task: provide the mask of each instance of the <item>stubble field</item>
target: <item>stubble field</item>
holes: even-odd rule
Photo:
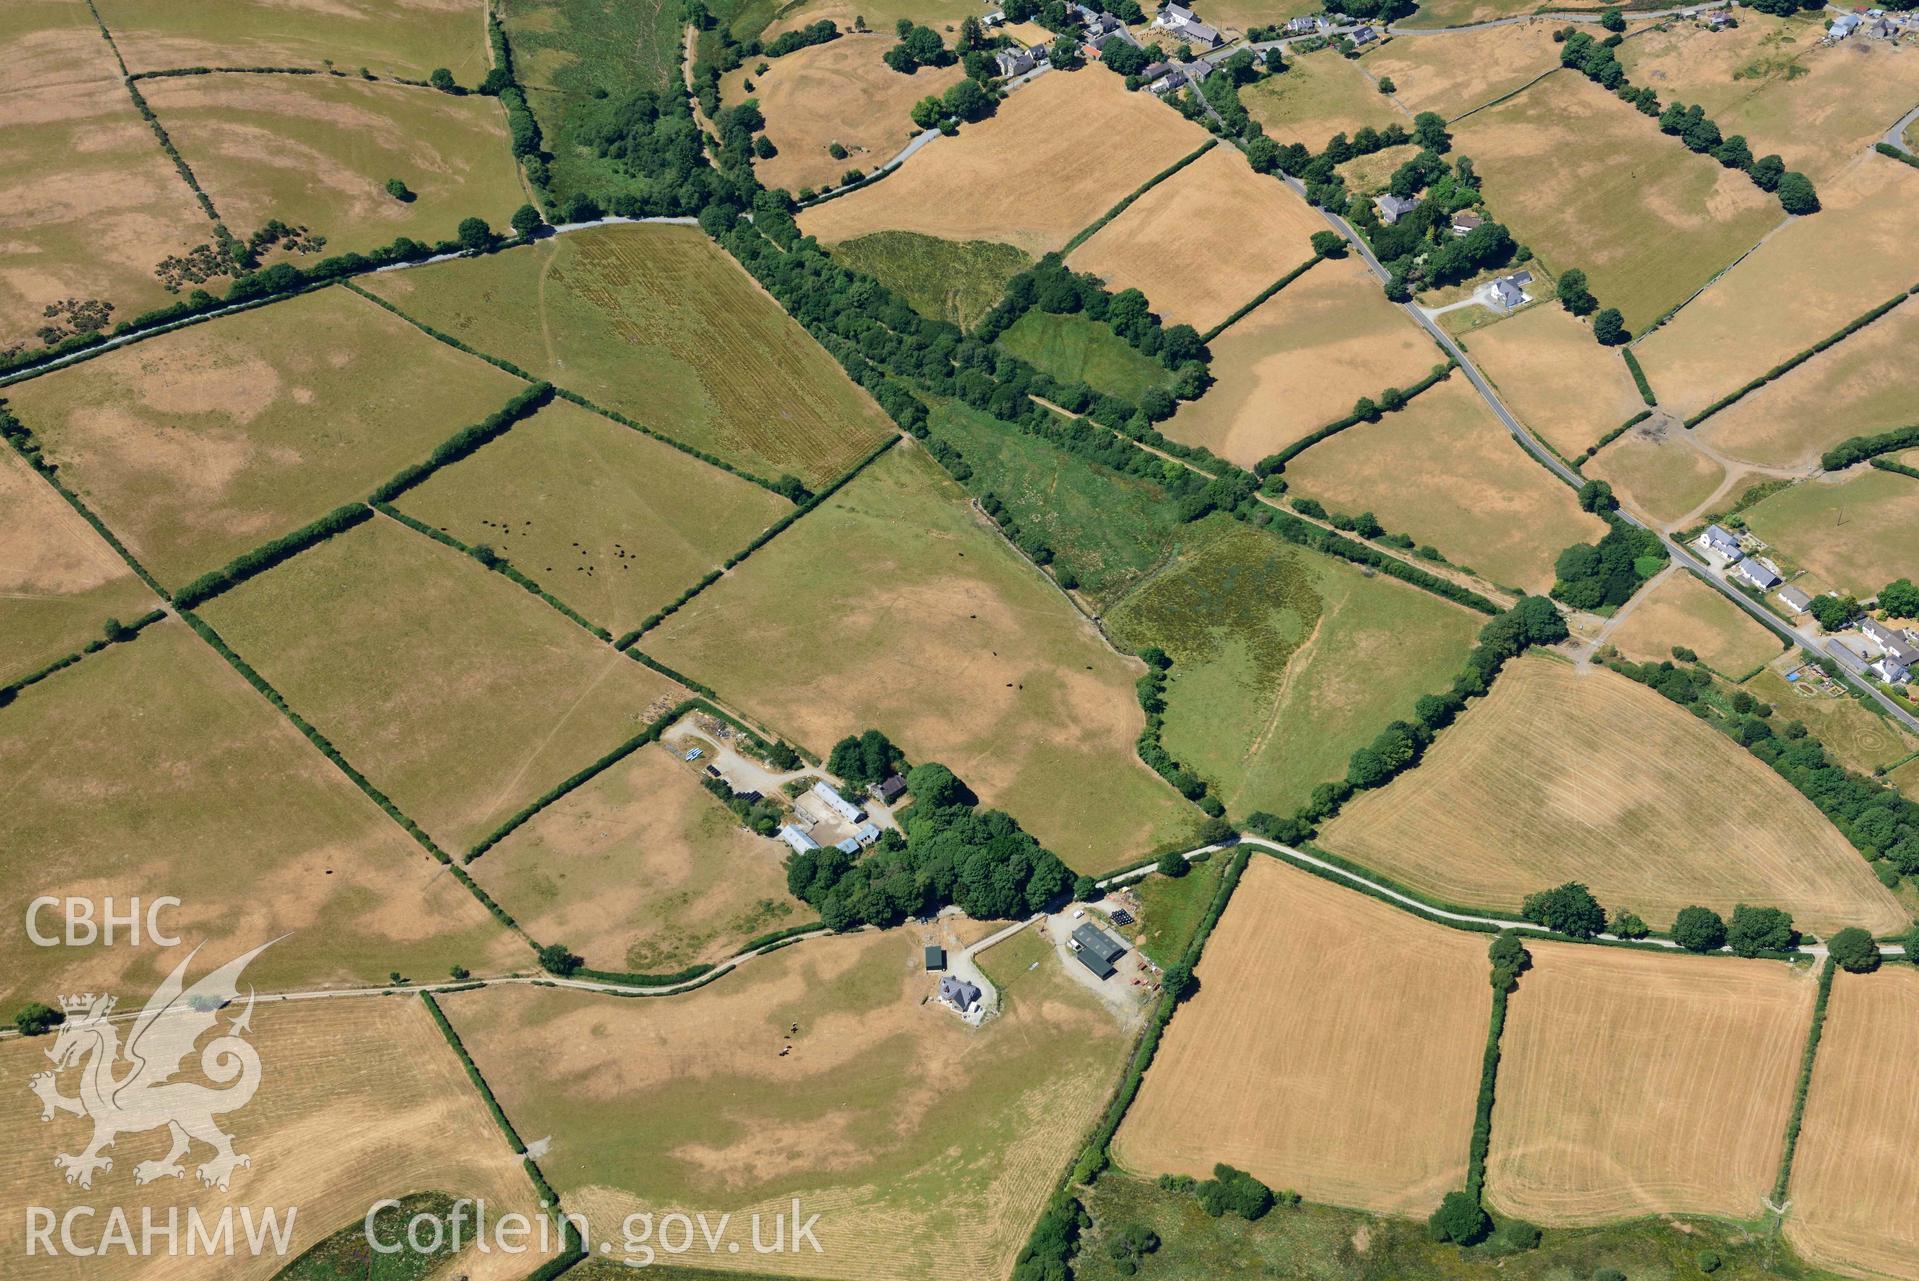
[[[386,518],[376,518],[207,603],[200,612],[299,712],[451,854],[473,844],[534,798],[639,732],[686,694],[681,688],[610,648],[502,576]]]
[[[425,459],[440,442],[497,410],[525,384],[437,341],[346,290],[332,288],[172,332],[9,388],[13,411],[36,435],[68,484],[79,493],[158,579],[172,588],[360,497],[401,469]]]
[[[777,732],[822,752],[842,735],[880,727],[915,761],[945,762],[992,806],[1005,809],[1076,870],[1105,871],[1188,831],[1198,814],[1135,757],[1134,742],[1144,722],[1132,688],[1143,667],[1114,653],[1048,581],[970,510],[964,495],[922,450],[906,445],[886,456],[642,640],[647,652],[761,717]]]
[[[1543,592],[1553,584],[1555,558],[1570,544],[1595,541],[1607,531],[1599,519],[1580,510],[1573,494],[1512,440],[1462,374],[1456,373],[1377,423],[1361,423],[1306,450],[1287,465],[1285,476],[1296,492],[1348,513],[1371,510],[1386,529],[1435,546],[1455,563],[1467,566],[1497,583]]]
[[[802,213],[801,230],[829,245],[885,229],[911,231],[956,241],[983,239],[1007,242],[1035,256],[1056,249],[1153,176],[1195,150],[1208,139],[1204,131],[1148,96],[1127,92],[1121,79],[1098,67],[1074,72],[1048,72],[1011,94],[994,115],[922,150],[885,181]]]
[[[169,0],[96,0],[96,6],[132,72],[196,66],[324,66],[329,62],[354,75],[363,67],[377,74],[425,80],[435,68],[447,67],[461,86],[476,87],[489,68],[484,12],[477,0],[218,0],[179,4]]]
[[[1534,964],[1512,996],[1503,1037],[1487,1174],[1487,1198],[1498,1210],[1549,1226],[1583,1225],[1651,1214],[1709,1214],[1744,1220],[1760,1217],[1776,1176],[1817,985],[1814,973],[1773,962],[1658,955],[1552,943],[1533,943]]]
[[[1591,329],[1551,299],[1471,332],[1464,343],[1471,357],[1523,423],[1551,444],[1561,455],[1571,459],[1645,407],[1626,367],[1616,351],[1594,342]]]
[[[1782,906],[1806,929],[1824,931],[1852,924],[1882,931],[1902,928],[1907,916],[1850,845],[1815,808],[1759,760],[1648,688],[1599,668],[1583,674],[1546,658],[1523,658],[1507,666],[1490,695],[1440,736],[1419,767],[1386,787],[1357,796],[1321,834],[1325,846],[1442,901],[1512,909],[1529,893],[1571,880],[1585,882],[1608,909],[1630,908],[1656,928],[1668,926],[1679,909],[1698,902],[1727,915],[1738,902]]]
[[[1311,1200],[1394,1214],[1424,1216],[1465,1179],[1469,1139],[1492,998],[1483,937],[1432,925],[1262,855],[1254,855],[1197,968],[1201,989],[1177,1012],[1115,1141],[1114,1159],[1131,1173],[1209,1176],[1216,1161],[1247,1170],[1273,1187],[1295,1189]]]
[[[1137,287],[1168,324],[1187,323],[1205,333],[1313,255],[1309,238],[1329,225],[1273,176],[1256,174],[1236,147],[1219,147],[1145,195],[1076,250],[1067,262],[1074,269],[1100,275],[1111,291]],[[1232,241],[1234,252],[1217,252],[1222,241]]]
[[[1870,976],[1836,974],[1789,1186],[1795,1206],[1783,1225],[1787,1239],[1813,1261],[1850,1274],[1919,1279],[1919,1105],[1907,1067],[1919,1053],[1919,973],[1895,966]]]
[[[500,988],[448,997],[444,1006],[517,1129],[553,1137],[542,1167],[571,1210],[583,1213],[620,1258],[619,1223],[628,1213],[691,1206],[732,1213],[740,1235],[754,1212],[788,1215],[793,1196],[818,1220],[819,1253],[805,1249],[771,1258],[696,1249],[675,1259],[679,1265],[821,1277],[956,1280],[1005,1274],[1047,1195],[1112,1086],[1127,1045],[1117,1021],[1048,956],[1033,973],[1022,972],[1002,1014],[975,1031],[941,1005],[921,1001],[934,987],[911,940],[871,933],[805,942],[761,959],[691,994],[636,1002],[578,993]]]
[[[8,1090],[4,1114],[11,1130],[34,1139],[14,1145],[0,1170],[0,1187],[59,1213],[112,1200],[132,1221],[137,1244],[143,1208],[164,1228],[170,1210],[180,1214],[178,1253],[168,1254],[166,1237],[156,1236],[155,1257],[141,1257],[109,1245],[77,1271],[74,1257],[27,1257],[20,1215],[0,1224],[0,1247],[9,1257],[9,1276],[58,1281],[80,1275],[105,1281],[197,1281],[213,1272],[236,1281],[268,1281],[303,1251],[340,1228],[357,1225],[377,1200],[430,1190],[486,1200],[489,1225],[515,1211],[536,1222],[541,1214],[535,1189],[419,998],[404,995],[290,1005],[261,1004],[253,1012],[251,1036],[262,1062],[259,1092],[246,1109],[216,1118],[253,1163],[234,1172],[229,1192],[201,1186],[193,1169],[210,1151],[196,1142],[184,1178],[134,1186],[135,1160],[164,1156],[164,1133],[123,1134],[112,1150],[113,1171],[97,1175],[91,1192],[64,1184],[51,1166],[51,1153],[80,1151],[88,1131],[84,1120],[67,1117],[42,1127],[37,1100],[24,1088]],[[274,1208],[294,1221],[285,1255],[251,1253],[242,1238],[236,1253],[211,1266],[205,1253],[189,1255],[186,1206],[212,1225],[226,1208],[234,1209],[234,1234],[241,1237],[240,1212]],[[485,1254],[469,1247],[454,1266],[472,1281],[517,1281],[554,1250]],[[45,1067],[42,1041],[13,1041],[0,1048],[0,1061],[10,1081]],[[105,1206],[77,1222],[80,1244],[103,1241]],[[188,1056],[186,1080],[198,1079],[197,1055]]]
[[[788,471],[816,486],[843,473],[895,430],[875,404],[729,256],[693,227],[616,225],[556,238],[477,261],[457,261],[378,276],[368,287],[407,315],[613,409],[670,438],[714,454],[771,480]]]

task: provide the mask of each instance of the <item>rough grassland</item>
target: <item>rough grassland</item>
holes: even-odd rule
[[[1525,15],[1538,10],[1541,6],[1531,0],[1433,0],[1419,5],[1415,13],[1405,21],[1406,25],[1422,27],[1449,27]],[[1452,39],[1450,35],[1436,39]]]
[[[1102,277],[1112,291],[1139,288],[1167,323],[1189,323],[1204,333],[1312,256],[1311,234],[1328,229],[1323,219],[1281,183],[1253,171],[1237,148],[1219,146],[1170,180],[1153,189],[1074,252],[1067,265]],[[1235,247],[1229,252],[1218,251],[1228,241]],[[1190,253],[1175,247],[1191,245]]]
[[[1781,719],[1802,721],[1838,761],[1863,774],[1908,757],[1919,748],[1919,742],[1861,698],[1816,696],[1812,688],[1788,682],[1775,670],[1766,670],[1745,684],[1756,697],[1775,703]]]
[[[911,941],[889,933],[809,941],[769,956],[689,995],[634,1002],[578,993],[500,988],[448,997],[446,1010],[519,1130],[554,1137],[542,1167],[571,1210],[581,1212],[621,1258],[619,1223],[628,1213],[694,1206],[734,1216],[734,1232],[744,1241],[753,1211],[789,1215],[793,1196],[813,1215],[821,1248],[764,1257],[693,1249],[678,1264],[820,1277],[955,1280],[1005,1275],[1053,1185],[1110,1090],[1127,1045],[1114,1019],[1047,956],[1038,972],[1022,972],[1002,1014],[976,1031],[927,997],[935,986]]]
[[[1241,100],[1250,113],[1279,144],[1301,143],[1317,154],[1335,133],[1352,134],[1365,125],[1379,130],[1395,122],[1410,129],[1410,116],[1378,91],[1374,81],[1360,65],[1329,49],[1290,58],[1287,72],[1265,78],[1241,91]]]
[[[1187,545],[1108,615],[1109,630],[1127,647],[1162,646],[1174,659],[1163,742],[1174,757],[1219,784],[1230,813],[1291,812],[1304,803],[1314,786],[1344,774],[1347,758],[1422,694],[1445,687],[1471,647],[1481,616],[1390,580],[1367,577],[1348,564],[1292,547],[1239,523],[1221,519],[1211,539]]]
[[[525,384],[444,345],[347,291],[335,288],[182,329],[18,385],[8,391],[14,412],[39,438],[65,481],[87,501],[157,578],[173,587],[366,494],[400,469],[425,459],[442,440],[496,411]]]
[[[1214,0],[1203,9],[1204,20],[1232,36],[1241,33],[1248,27],[1286,22],[1290,18],[1319,11],[1310,0]],[[1152,38],[1166,39],[1161,33],[1135,30],[1147,42]],[[1170,40],[1166,42],[1169,51],[1178,46]]]
[[[1873,976],[1836,975],[1795,1160],[1791,1189],[1795,1207],[1784,1223],[1787,1239],[1814,1261],[1851,1274],[1919,1279],[1919,1114],[1919,1093],[1912,1090],[1909,1066],[1919,1052],[1919,974],[1897,965]]]
[[[1513,233],[1555,269],[1576,266],[1586,271],[1592,291],[1604,305],[1622,309],[1628,327],[1637,331],[1677,305],[1778,225],[1782,216],[1776,199],[1754,187],[1747,178],[1675,143],[1635,109],[1577,74],[1558,72],[1511,100],[1458,122],[1454,150],[1475,160],[1488,204]],[[1653,385],[1665,393],[1656,373]]]
[[[1735,457],[1773,466],[1808,466],[1824,451],[1851,436],[1877,433],[1919,421],[1919,374],[1909,356],[1919,345],[1919,301],[1909,301],[1774,382],[1707,420],[1697,429],[1713,447]]]
[[[1607,481],[1624,504],[1661,524],[1683,523],[1686,517],[1714,496],[1726,479],[1727,468],[1695,446],[1695,438],[1672,418],[1657,414],[1618,438],[1582,467],[1582,474]]]
[[[1248,467],[1312,431],[1351,412],[1359,396],[1376,396],[1388,386],[1410,386],[1444,360],[1425,333],[1385,298],[1365,267],[1347,258],[1319,263],[1212,343],[1214,386],[1199,400],[1182,404],[1174,418],[1162,426],[1167,434]]]
[[[0,352],[19,342],[37,348],[44,307],[69,298],[105,300],[114,304],[116,322],[171,301],[153,272],[157,262],[211,239],[212,226],[132,105],[106,43],[82,3],[13,0],[0,8],[0,45],[6,48],[5,66],[0,69],[0,116],[7,124],[0,136]]]
[[[1106,871],[1187,830],[1195,812],[1135,757],[1134,742],[1144,722],[1132,686],[1143,667],[1113,653],[1048,582],[968,509],[964,495],[921,450],[903,445],[672,617],[644,642],[649,653],[765,719],[773,729],[817,750],[869,726],[885,730],[913,761],[938,760],[950,766],[992,805],[1006,810],[1077,870]]]
[[[890,29],[884,34],[844,34],[838,39],[773,59],[766,74],[752,74],[762,60],[751,59],[721,80],[722,99],[728,106],[756,98],[767,121],[765,135],[778,150],[773,158],[755,161],[754,172],[763,185],[797,193],[803,188],[823,189],[837,184],[842,175],[854,167],[870,172],[889,161],[918,131],[909,118],[910,108],[922,97],[942,94],[965,75],[958,62],[946,68],[923,68],[909,76],[887,67],[882,56],[897,40]],[[827,148],[836,141],[850,154],[835,160]]]
[[[527,803],[641,730],[685,691],[602,644],[501,575],[390,520],[380,519],[329,540],[206,605],[201,611],[235,649],[354,764],[451,853],[472,844]]]
[[[1596,540],[1606,532],[1603,521],[1579,510],[1575,496],[1512,440],[1463,376],[1455,375],[1376,424],[1361,424],[1312,447],[1288,464],[1286,475],[1296,490],[1348,513],[1371,509],[1386,528],[1434,545],[1456,563],[1470,566],[1496,582],[1541,591],[1552,585],[1554,559],[1569,544]]]
[[[857,17],[864,17],[871,30],[890,34],[901,17],[933,27],[948,36],[956,31],[963,17],[979,15],[978,7],[961,0],[787,0],[744,0],[738,4],[734,27],[741,37],[754,31],[756,23],[765,22],[764,38],[769,40],[777,35],[822,20],[834,20],[842,32],[852,32]],[[723,0],[714,7],[723,12],[733,0]]]
[[[249,1036],[262,1063],[261,1085],[250,1105],[219,1120],[252,1165],[234,1171],[230,1192],[202,1186],[193,1169],[210,1151],[196,1141],[182,1177],[135,1186],[133,1166],[167,1154],[165,1131],[124,1132],[112,1148],[113,1169],[96,1175],[91,1192],[64,1183],[50,1165],[53,1152],[79,1153],[91,1129],[83,1119],[66,1116],[42,1126],[39,1102],[24,1087],[8,1091],[3,1114],[11,1131],[33,1137],[12,1147],[0,1175],[10,1195],[63,1215],[70,1207],[99,1207],[94,1216],[74,1220],[77,1244],[110,1243],[107,1204],[124,1209],[137,1249],[144,1210],[163,1232],[171,1214],[180,1216],[177,1254],[157,1235],[149,1258],[109,1245],[85,1264],[84,1276],[101,1281],[196,1281],[214,1274],[226,1281],[268,1281],[302,1252],[348,1223],[357,1227],[375,1201],[429,1189],[486,1200],[489,1228],[508,1212],[540,1218],[535,1189],[421,1001],[410,995],[255,1007]],[[0,1247],[9,1258],[8,1276],[47,1281],[78,1276],[69,1257],[28,1256],[21,1215],[0,1224]],[[535,1234],[527,1236],[525,1253],[465,1251],[453,1267],[473,1281],[518,1281],[542,1259]],[[188,1211],[196,1209],[211,1232],[225,1209],[233,1210],[236,1250],[211,1266],[203,1250],[189,1255]],[[240,1215],[249,1210],[257,1220],[268,1206],[293,1223],[286,1254],[253,1253],[245,1243]],[[46,1039],[0,1046],[0,1066],[14,1082],[46,1067]],[[190,981],[230,954],[209,952],[191,973]],[[202,1081],[193,1053],[180,1080]],[[272,952],[248,969],[243,985],[253,980]],[[122,1010],[138,1011],[143,995],[123,1001]],[[78,1073],[68,1072],[64,1088],[73,1090]]]
[[[1879,469],[1861,468],[1801,482],[1773,495],[1745,513],[1749,528],[1788,557],[1824,580],[1825,584],[1866,598],[1892,579],[1919,576],[1919,480]]]
[[[1595,343],[1590,327],[1550,300],[1471,332],[1465,342],[1470,355],[1519,419],[1567,458],[1576,457],[1605,434],[1645,407],[1634,383],[1618,352]],[[1405,43],[1442,43],[1450,36]]]
[[[1008,280],[1032,264],[1032,258],[1015,247],[981,239],[958,243],[909,232],[877,232],[832,246],[832,256],[847,268],[877,278],[922,315],[970,328],[1004,296]]]
[[[1498,1210],[1546,1225],[1579,1225],[1656,1213],[1708,1214],[1757,1219],[1776,1176],[1817,987],[1814,973],[1771,962],[1661,955],[1535,942],[1533,966],[1512,996],[1503,1041],[1487,1174],[1487,1198]]]
[[[329,62],[354,75],[363,67],[376,73],[425,80],[435,68],[447,67],[460,85],[475,87],[490,68],[483,11],[478,0],[196,0],[188,5],[171,0],[95,0],[131,72],[198,66],[322,66]]]
[[[840,475],[894,430],[890,422],[829,356],[735,262],[696,229],[676,226],[613,226],[546,240],[531,248],[378,276],[370,287],[414,318],[624,414],[662,434],[717,455],[770,479],[789,471],[816,485]],[[527,300],[527,305],[504,306],[502,299]]]
[[[1020,317],[999,339],[997,345],[1065,383],[1084,381],[1098,391],[1136,402],[1148,388],[1167,385],[1173,377],[1164,364],[1137,351],[1105,325],[1078,314],[1053,314],[1033,308]]]
[[[1685,22],[1637,36],[1619,48],[1621,65],[1634,84],[1655,88],[1662,100],[1701,104],[1726,135],[1743,134],[1755,156],[1780,153],[1788,169],[1805,171],[1821,189],[1842,168],[1851,164],[1919,99],[1919,62],[1881,41],[1867,39],[1822,46],[1824,15],[1814,13],[1784,20],[1752,11],[1741,14],[1738,28],[1715,33]]]
[[[606,418],[557,399],[477,454],[438,473],[397,501],[400,509],[473,545],[487,545],[599,626],[622,635],[747,545],[757,534],[793,508],[781,497]]]
[[[1034,256],[1058,248],[1146,181],[1207,141],[1205,132],[1149,96],[1129,93],[1119,77],[1097,67],[1069,73],[1049,72],[1011,94],[992,117],[924,148],[885,181],[802,213],[800,228],[830,245],[879,230],[906,230],[958,241],[989,239],[1009,242]]]
[[[1734,680],[1779,656],[1783,647],[1777,637],[1691,573],[1676,569],[1647,591],[1607,639],[1629,658],[1639,662],[1671,661],[1673,647],[1686,647],[1698,654],[1701,663]]]
[[[1919,281],[1919,246],[1901,213],[1919,203],[1919,170],[1875,154],[1821,189],[1822,212],[1790,223],[1637,348],[1636,353],[1667,411],[1686,418],[1782,361],[1796,355]],[[1844,341],[1832,353],[1843,354]]]
[[[787,894],[783,869],[784,844],[754,836],[700,787],[697,769],[663,748],[649,745],[535,816],[471,866],[474,877],[537,941],[561,941],[597,969],[662,974],[729,956],[750,938],[809,919]]]
[[[503,232],[513,211],[529,199],[508,146],[503,110],[493,98],[451,96],[429,89],[326,76],[211,75],[142,82],[144,95],[226,222],[240,234],[276,218],[326,237],[328,251],[365,251],[404,235],[430,242],[451,238],[462,219],[476,215]],[[401,179],[417,196],[411,203],[394,199],[384,187],[391,178]]]
[[[224,959],[290,931],[248,973],[263,990],[381,982],[392,969],[438,978],[456,961],[477,969],[525,961],[525,953],[470,896],[179,621],[166,621],[22,692],[0,716],[0,767],[10,781],[7,804],[0,808],[0,897],[11,920],[23,922],[29,900],[39,895],[131,898],[176,895],[183,905],[164,916],[169,929]],[[182,957],[156,948],[37,948],[17,926],[5,935],[0,1004],[10,1010],[30,999],[156,983]],[[58,912],[42,915],[42,928],[58,930]]]
[[[1250,863],[1197,968],[1201,989],[1175,1016],[1115,1143],[1115,1160],[1133,1173],[1207,1175],[1222,1160],[1315,1201],[1422,1217],[1465,1178],[1474,1101],[1491,1004],[1483,937],[1437,927],[1263,856]]]
[[[1393,98],[1409,112],[1435,111],[1450,119],[1518,89],[1559,64],[1558,47],[1550,38],[1556,24],[1544,20],[1433,37],[1395,39],[1366,58],[1365,69],[1375,77],[1392,79],[1396,85]],[[1411,20],[1416,23],[1430,8],[1424,4]],[[1411,150],[1396,153],[1410,159]]]
[[[159,602],[126,565],[64,499],[10,450],[0,450],[0,685],[15,679],[98,638],[105,620],[113,616],[130,623]]]
[[[1855,924],[1882,931],[1903,927],[1905,914],[1853,849],[1816,809],[1758,759],[1651,690],[1597,667],[1583,674],[1548,658],[1526,658],[1508,666],[1490,694],[1441,735],[1418,768],[1385,788],[1356,797],[1322,833],[1325,846],[1440,900],[1513,909],[1532,891],[1572,880],[1584,881],[1609,909],[1627,907],[1661,929],[1686,905],[1700,903],[1727,915],[1740,902],[1781,906],[1804,928],[1818,932]]]

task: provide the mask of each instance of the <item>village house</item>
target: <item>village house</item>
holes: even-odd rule
[[[1729,565],[1740,559],[1744,553],[1739,541],[1719,525],[1709,525],[1694,541],[1694,545],[1718,561],[1722,565]]]
[[[1176,3],[1167,3],[1160,8],[1151,25],[1168,32],[1183,43],[1206,49],[1217,48],[1225,42],[1218,30],[1202,22],[1192,10]]]
[[[1489,302],[1497,309],[1510,311],[1532,300],[1524,290],[1524,286],[1531,283],[1533,277],[1529,271],[1496,278],[1488,287]]]
[[[1454,236],[1464,236],[1484,225],[1484,219],[1478,215],[1470,212],[1455,213],[1451,221],[1451,231]]]
[[[1311,16],[1300,16],[1292,19],[1285,24],[1284,30],[1287,35],[1292,36],[1311,35],[1319,29],[1319,23],[1317,19]]]
[[[1382,223],[1390,226],[1419,207],[1421,201],[1417,198],[1406,198],[1389,193],[1375,197],[1374,203]]]
[[[1350,37],[1356,46],[1364,46],[1379,39],[1378,31],[1368,26],[1362,26],[1351,33]]]
[[[998,76],[1010,78],[1026,74],[1034,69],[1044,59],[1044,51],[1040,49],[1006,49],[998,52],[995,59]]]
[[[907,791],[905,780],[899,774],[892,774],[873,787],[878,799],[884,804],[891,804]]]
[[[1919,633],[1911,629],[1896,629],[1874,619],[1866,619],[1860,626],[1861,633],[1878,652],[1878,656],[1868,668],[1881,679],[1893,684],[1907,684],[1914,668],[1919,666]]]
[[[1746,557],[1728,568],[1728,577],[1738,580],[1760,591],[1768,591],[1783,581],[1775,565],[1761,557]]]
[[[968,1014],[978,1007],[981,999],[981,989],[972,983],[951,975],[941,977],[938,988],[938,999],[963,1014]]]

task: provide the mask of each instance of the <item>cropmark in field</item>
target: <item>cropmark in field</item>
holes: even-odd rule
[[[1372,76],[1394,81],[1393,99],[1410,113],[1434,111],[1450,120],[1516,90],[1559,65],[1558,48],[1550,37],[1557,24],[1545,19],[1425,38],[1411,37],[1392,40],[1365,59],[1365,68]],[[1409,154],[1401,151],[1395,153],[1402,162]],[[1431,6],[1422,5],[1415,19]]]

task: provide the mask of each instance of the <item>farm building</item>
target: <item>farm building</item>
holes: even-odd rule
[[[1715,557],[1723,564],[1730,564],[1744,555],[1739,541],[1717,524],[1707,527],[1694,542],[1695,546]]]
[[[864,811],[844,798],[834,787],[822,780],[814,784],[811,790],[813,794],[823,802],[836,814],[848,823],[859,823],[864,817]]]
[[[1115,963],[1127,950],[1125,946],[1090,922],[1084,922],[1075,929],[1072,936],[1075,954],[1081,963],[1099,979],[1104,980],[1117,972]]]
[[[1829,37],[1834,40],[1845,39],[1855,32],[1863,22],[1862,18],[1856,14],[1846,13],[1836,18],[1829,29]]]
[[[1782,580],[1775,567],[1770,562],[1758,557],[1748,557],[1732,565],[1728,572],[1730,576],[1760,591],[1767,591],[1779,584]]]
[[[876,785],[875,790],[879,800],[883,803],[890,804],[906,792],[906,785],[904,780],[898,773],[889,776]]]
[[[857,855],[861,848],[860,842],[855,837],[848,837],[836,843],[835,848],[844,853],[851,855]]]
[[[877,825],[869,821],[861,824],[856,830],[853,837],[858,847],[862,848],[872,845],[880,839],[881,831]]]
[[[945,949],[937,945],[927,945],[924,950],[924,967],[927,972],[939,972],[945,970],[947,962]]]
[[[1811,597],[1800,589],[1788,586],[1782,588],[1775,593],[1775,598],[1784,606],[1796,614],[1804,612],[1811,606]]]
[[[1153,26],[1167,31],[1184,43],[1208,49],[1217,48],[1225,42],[1218,30],[1200,21],[1193,11],[1176,3],[1167,3],[1162,6],[1153,20]]]
[[[795,825],[789,824],[780,829],[779,837],[797,853],[806,853],[819,850],[820,846],[812,837]]]

